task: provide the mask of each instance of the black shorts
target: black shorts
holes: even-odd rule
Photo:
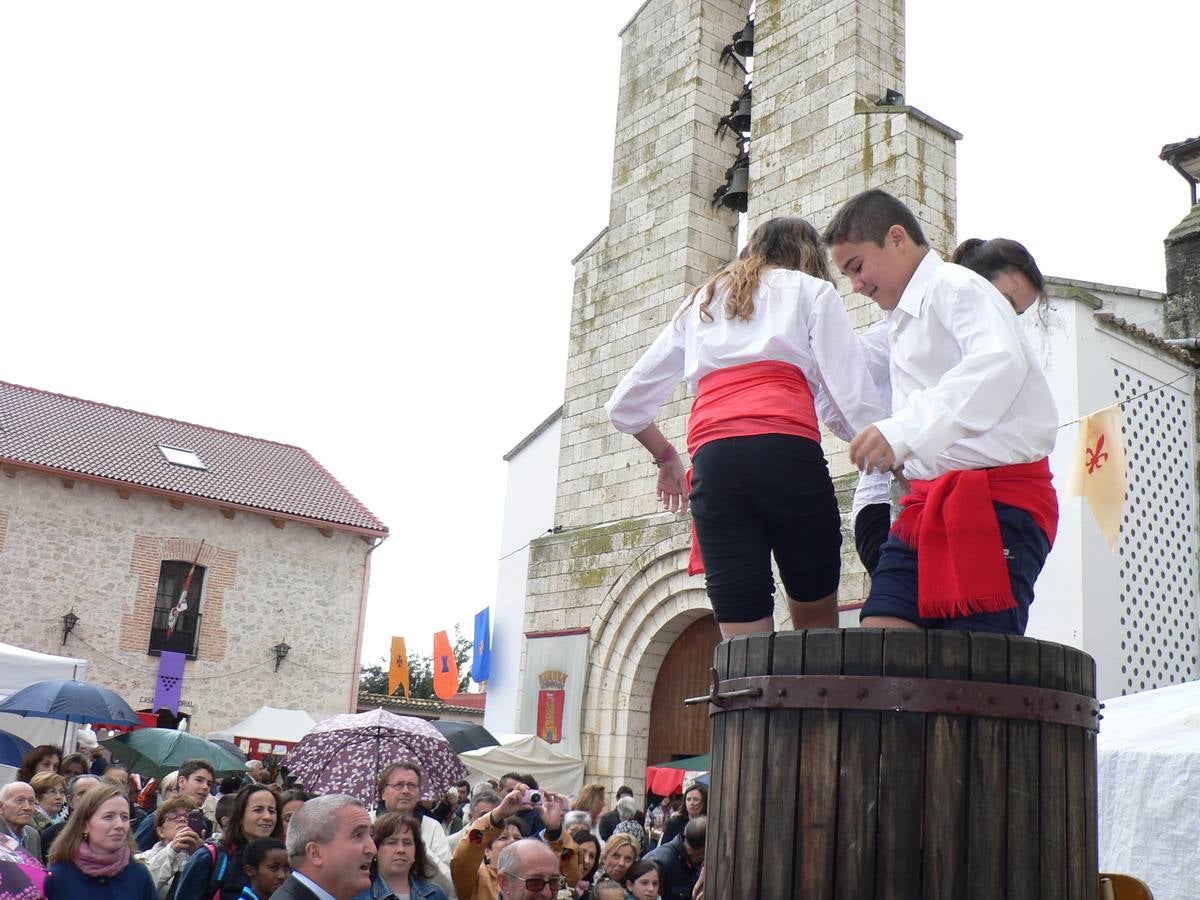
[[[891,525],[891,508],[889,503],[868,504],[859,510],[854,523],[854,536],[858,555],[867,573],[873,576],[879,561],[881,547],[887,539]]]
[[[750,622],[773,615],[775,584],[771,568],[772,552],[788,597],[797,602],[813,602],[836,592],[840,574],[841,517],[827,463],[818,443],[796,436],[769,434],[716,440],[705,445],[693,457],[693,484],[690,501],[706,575],[706,588],[718,622]]]

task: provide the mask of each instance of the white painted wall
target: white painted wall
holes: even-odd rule
[[[1099,697],[1119,695],[1124,684],[1122,667],[1127,661],[1122,622],[1127,607],[1122,595],[1121,558],[1116,550],[1110,550],[1084,500],[1062,498],[1069,462],[1078,434],[1077,424],[1062,427],[1050,462],[1060,499],[1060,519],[1057,540],[1038,581],[1026,635],[1082,648],[1097,660]],[[1056,403],[1060,423],[1068,423],[1112,404],[1116,385],[1114,364],[1136,369],[1154,382],[1167,383],[1190,371],[1187,365],[1134,338],[1100,326],[1094,319],[1095,311],[1087,302],[1057,296],[1041,318],[1031,313],[1021,319],[1041,360]],[[1104,311],[1129,319],[1140,310],[1145,313],[1140,328],[1152,324],[1156,301],[1150,298],[1109,288],[1092,295],[1104,301]],[[1181,433],[1192,434],[1195,422],[1180,423]],[[1124,529],[1116,547],[1131,537],[1130,529]],[[1191,381],[1184,379],[1179,389],[1191,391]]]
[[[519,682],[530,541],[545,533],[553,524],[562,417],[556,417],[541,432],[509,459],[496,597],[492,619],[492,657],[491,676],[487,684],[487,699],[484,724],[493,733],[517,732],[517,711],[520,687]]]

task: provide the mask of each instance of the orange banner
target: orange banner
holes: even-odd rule
[[[441,631],[434,634],[433,675],[434,693],[443,700],[448,700],[458,692],[460,676],[456,659],[446,631]]]
[[[405,699],[411,699],[409,666],[404,638],[394,636],[392,640],[388,690],[389,695],[395,695],[399,687],[403,686]]]

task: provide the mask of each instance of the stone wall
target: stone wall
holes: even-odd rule
[[[359,537],[336,531],[326,538],[313,527],[290,522],[281,530],[266,517],[239,511],[231,520],[216,509],[191,502],[176,510],[167,499],[133,491],[122,500],[113,488],[76,479],[68,490],[60,479],[28,471],[7,469],[0,482],[0,533],[0,619],[5,622],[5,641],[42,652],[76,655],[92,662],[90,680],[114,689],[138,709],[151,706],[159,658],[146,654],[160,561],[167,559],[193,560],[201,538],[206,542],[199,564],[207,566],[198,659],[187,662],[182,693],[183,711],[194,713],[193,730],[200,733],[234,722],[263,705],[305,709],[314,715],[351,711],[356,697],[356,653],[367,546]],[[73,608],[81,621],[61,647],[63,614]],[[272,646],[282,641],[293,647],[277,673]]]
[[[670,318],[684,299],[735,254],[736,216],[727,209],[711,207],[711,197],[737,153],[733,139],[714,135],[716,123],[740,90],[743,76],[736,67],[719,65],[720,49],[744,23],[748,4],[729,0],[699,0],[687,4],[650,0],[624,29],[610,215],[607,228],[576,260],[555,521],[566,529],[614,521],[654,512],[654,493],[646,488],[647,456],[630,438],[614,431],[602,407],[618,382]],[[659,424],[678,443],[683,434],[687,408],[682,387],[660,413]]]
[[[1187,338],[1200,337],[1200,204],[1196,204],[1183,220],[1171,230],[1165,241],[1167,296],[1165,311],[1166,337],[1171,338]]]

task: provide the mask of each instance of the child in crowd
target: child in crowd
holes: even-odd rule
[[[242,855],[242,862],[249,881],[248,885],[243,887],[242,900],[267,900],[288,879],[291,870],[284,843],[277,838],[269,837],[251,841]]]
[[[1056,533],[1058,511],[1047,459],[1057,433],[1057,415],[1048,385],[1027,339],[1002,294],[982,276],[961,266],[944,263],[928,246],[917,220],[905,205],[884,191],[870,190],[849,200],[835,215],[823,234],[836,266],[853,282],[853,288],[887,311],[892,413],[862,430],[850,444],[850,460],[863,472],[902,469],[913,489],[901,502],[905,508],[880,552],[870,595],[860,615],[864,627],[918,627],[1024,633],[1035,582]]]

